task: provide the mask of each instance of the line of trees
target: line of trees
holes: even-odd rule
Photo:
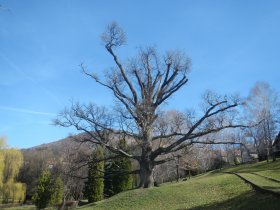
[[[101,147],[97,147],[92,157],[89,162],[88,167],[88,174],[87,181],[85,184],[84,196],[87,198],[90,203],[98,201],[103,199],[103,196],[109,197],[121,192],[134,188],[132,176],[130,173],[132,169],[132,164],[130,159],[122,156],[113,158],[105,158],[104,154],[104,149]],[[120,140],[118,147],[125,151],[129,151],[125,140]],[[105,159],[107,159],[106,163]]]

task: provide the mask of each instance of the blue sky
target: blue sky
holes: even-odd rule
[[[126,46],[118,50],[123,60],[135,54],[138,46],[156,45],[159,52],[178,48],[186,52],[192,60],[192,70],[188,84],[176,94],[165,108],[184,110],[185,108],[196,107],[199,103],[201,96],[206,89],[211,89],[221,93],[239,93],[245,97],[257,81],[267,81],[279,92],[280,64],[279,54],[280,44],[280,1],[224,0],[202,1],[196,0],[178,1],[146,0],[136,1],[122,0],[116,1],[72,0],[24,0],[0,0],[1,7],[0,12],[0,136],[6,136],[9,144],[14,147],[24,148],[64,138],[74,130],[55,127],[50,123],[57,113],[70,104],[70,100],[85,102],[91,101],[100,105],[112,105],[112,99],[111,94],[82,74],[79,65],[82,61],[90,70],[100,73],[112,65],[112,60],[101,45],[100,36],[106,25],[113,21],[117,21],[126,31],[128,38],[128,42]]]

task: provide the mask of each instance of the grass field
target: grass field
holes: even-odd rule
[[[36,207],[33,205],[26,205],[24,206],[15,207],[5,208],[1,208],[1,207],[0,205],[0,209],[7,210],[36,210]]]
[[[267,193],[266,194],[254,191],[250,185],[246,183],[234,174],[226,174],[223,172],[234,172],[242,174],[247,178],[249,178],[263,187],[272,188],[278,192],[280,188],[280,184],[278,183],[252,173],[260,173],[264,176],[269,174],[271,178],[280,179],[280,160],[268,163],[264,162],[254,164],[242,165],[212,172],[206,174],[181,183],[164,185],[158,188],[146,189],[139,189],[121,193],[106,200],[78,208],[82,210],[99,209],[190,209],[194,210],[205,209],[264,209],[275,210],[280,208],[280,198]]]
[[[263,171],[255,172],[255,174],[260,174],[258,175],[264,176],[269,178],[274,179],[280,182],[280,170],[267,170]]]
[[[280,160],[276,161],[267,163],[266,161],[254,164],[250,164],[237,166],[222,170],[224,172],[232,172],[237,174],[255,185],[260,188],[280,195]]]
[[[246,164],[235,166],[221,170],[223,172],[258,172],[273,171],[277,173],[280,172],[280,159],[276,160],[278,161],[272,162],[273,161],[266,163],[268,162],[264,161],[252,164]],[[279,175],[278,177],[280,178]]]

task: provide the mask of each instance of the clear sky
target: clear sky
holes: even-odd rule
[[[165,108],[177,109],[182,110],[198,105],[202,94],[207,89],[211,89],[221,93],[234,93],[238,92],[245,97],[257,81],[268,81],[276,91],[280,91],[279,81],[280,77],[280,1],[250,0],[210,0],[206,1],[192,0],[165,0],[143,0],[139,1],[123,0],[104,0],[100,1],[88,0],[24,0],[0,0],[1,7],[0,12],[0,136],[6,136],[10,145],[15,147],[24,148],[29,147],[63,138],[73,131],[70,129],[54,127],[51,122],[59,111],[70,104],[70,100],[85,102],[91,101],[100,105],[112,105],[112,98],[110,93],[97,85],[82,74],[79,65],[82,61],[90,70],[101,73],[112,65],[112,60],[101,45],[100,36],[106,25],[113,21],[117,21],[126,31],[128,38],[128,44],[119,50],[122,60],[134,54],[139,46],[157,45],[159,52],[179,48],[186,52],[192,60],[192,70],[188,84],[176,94]]]

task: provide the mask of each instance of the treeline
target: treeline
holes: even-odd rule
[[[88,177],[84,177],[86,181],[85,181],[83,189],[83,194],[80,199],[87,199],[89,203],[95,202],[101,200],[105,197],[109,197],[123,191],[128,190],[133,188],[132,181],[132,177],[129,173],[132,168],[131,160],[123,157],[117,157],[112,160],[112,159],[105,158],[104,149],[100,146],[91,149],[93,150],[86,164]],[[39,209],[45,208],[48,206],[56,206],[62,208],[66,204],[67,196],[71,198],[70,192],[64,188],[65,184],[63,183],[61,173],[65,173],[62,175],[70,177],[74,175],[67,172],[68,170],[62,171],[63,167],[59,170],[53,165],[49,165],[49,169],[43,171],[38,180],[35,192],[32,197],[32,200]],[[125,141],[126,140],[121,140],[117,145],[125,151],[129,150]],[[73,170],[72,166],[69,170]]]
[[[97,147],[94,153],[89,162],[88,167],[88,179],[85,185],[84,191],[84,195],[90,203],[95,202],[101,200],[105,197],[109,197],[121,192],[128,190],[133,188],[133,179],[130,173],[132,170],[132,164],[129,158],[121,157],[117,157],[108,161],[104,161],[105,157],[104,155],[104,151],[102,147]],[[119,146],[123,151],[127,151],[128,149],[127,145],[125,140],[120,140]]]
[[[5,143],[4,139],[1,139],[0,154],[0,200],[2,204],[6,204],[13,205],[26,203],[31,204],[35,204],[38,209],[43,209],[50,206],[64,209],[68,202],[77,200],[86,199],[90,202],[95,202],[111,196],[123,191],[134,188],[132,175],[128,173],[132,170],[132,164],[129,158],[115,156],[111,158],[111,154],[105,153],[104,148],[100,146],[92,148],[84,147],[75,148],[70,146],[76,145],[72,139],[67,139],[67,147],[63,146],[59,153],[54,149],[41,147],[27,151],[8,148]],[[129,149],[125,140],[120,140],[116,145],[126,151],[130,150]]]

